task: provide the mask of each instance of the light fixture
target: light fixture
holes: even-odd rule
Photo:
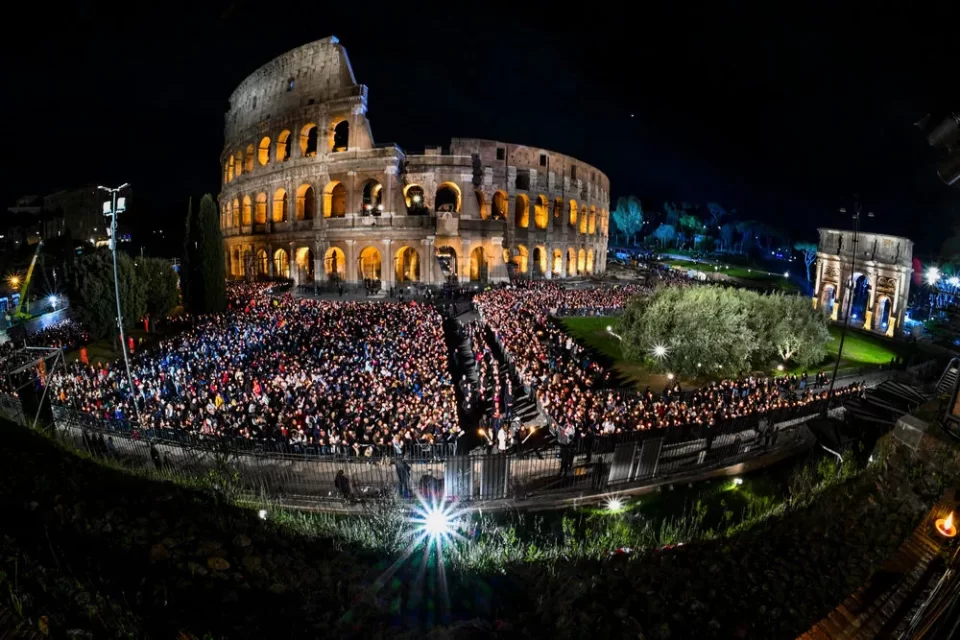
[[[927,269],[925,276],[925,278],[928,285],[935,285],[939,280],[941,276],[938,268],[934,266]]]
[[[675,376],[674,375],[672,372],[670,373],[668,373],[667,376],[668,380],[673,380]]]
[[[948,279],[948,284],[952,287],[956,288],[956,287],[960,286],[960,278],[953,276]]]
[[[938,532],[943,536],[947,538],[954,538],[957,534],[957,528],[953,520],[954,515],[952,510],[946,518],[936,519],[935,526]]]
[[[266,520],[268,515],[268,514],[267,510],[263,509],[258,510],[258,515],[261,520]]]
[[[743,479],[739,477],[735,477],[732,482],[736,486],[741,486],[743,483]]]
[[[416,194],[412,196],[412,201],[415,203],[420,203],[421,199],[420,195]]]
[[[48,297],[48,301],[51,306],[56,306],[57,302],[58,302],[57,297],[58,296],[52,294]]]
[[[20,282],[20,278],[17,276],[10,276],[9,281],[10,285],[15,288],[19,286]]]
[[[784,370],[784,365],[782,364],[778,364],[777,366],[777,370],[781,372]]]
[[[612,325],[607,325],[606,330],[608,332],[612,332]]]
[[[657,344],[652,348],[652,353],[656,358],[661,359],[667,356],[669,350],[666,346],[661,344]]]
[[[607,499],[605,503],[605,508],[607,512],[613,513],[617,513],[622,511],[624,507],[624,504],[621,498],[616,497],[612,497]]]
[[[789,271],[785,272],[784,272],[783,276],[786,278],[789,278]]]

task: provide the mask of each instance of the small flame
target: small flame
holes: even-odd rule
[[[953,521],[953,512],[951,512],[944,523],[944,528],[948,531],[952,530],[954,528]]]

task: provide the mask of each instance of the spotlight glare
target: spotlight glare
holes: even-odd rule
[[[929,286],[935,285],[940,279],[941,275],[938,267],[929,267],[925,275],[925,278]]]
[[[268,513],[265,509],[261,509],[258,511],[258,515],[261,520],[266,520],[267,518]]]
[[[666,346],[661,344],[658,344],[653,346],[652,352],[653,356],[659,359],[662,359],[667,356],[669,350]]]
[[[948,279],[948,284],[952,287],[956,287],[960,286],[960,278],[959,278],[955,276]]]
[[[617,513],[623,510],[624,506],[623,502],[620,498],[614,497],[608,499],[605,504],[605,508],[608,512],[613,513]]]
[[[607,325],[606,330],[608,332],[612,332],[612,325]]]
[[[743,479],[739,477],[737,477],[733,479],[733,484],[736,486],[741,486],[743,483]]]
[[[778,371],[782,372],[784,369],[784,365],[782,364],[778,364],[777,369]]]
[[[670,373],[668,373],[667,376],[668,380],[673,380],[675,376],[674,375],[672,372]]]

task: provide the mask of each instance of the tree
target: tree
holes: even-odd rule
[[[222,311],[226,306],[224,250],[217,208],[211,195],[207,194],[201,199],[199,210],[196,215],[189,210],[186,225],[184,258],[181,278],[183,285],[185,306],[194,313],[212,313]]]
[[[720,220],[728,214],[725,209],[718,203],[707,203],[707,206],[710,216],[711,227],[715,228],[720,226]]]
[[[179,299],[179,294],[177,282],[178,278],[170,262],[164,259],[148,257],[141,260],[137,267],[139,276],[144,284],[146,299],[146,311],[155,318],[162,318],[166,316],[177,306]]]
[[[635,196],[623,197],[622,196],[618,199],[616,208],[612,212],[612,217],[617,230],[624,235],[625,243],[629,244],[642,229],[644,216],[640,201]]]
[[[728,251],[732,249],[734,234],[736,230],[735,226],[729,222],[722,225],[720,232],[720,238],[721,250],[726,250]]]
[[[662,248],[666,246],[676,237],[676,230],[674,226],[663,222],[652,235],[661,243]]]
[[[784,296],[779,294],[760,297],[766,307],[765,312],[769,321],[768,334],[760,336],[761,345],[772,345],[777,357],[784,362],[793,361],[805,367],[818,365],[826,356],[826,345],[830,338],[825,314],[814,310],[805,298],[796,296]]]
[[[795,250],[802,252],[806,269],[806,278],[808,283],[811,281],[810,268],[812,264],[816,261],[818,248],[816,244],[808,242],[797,242],[793,245]]]
[[[113,275],[112,255],[107,248],[78,257],[71,271],[67,286],[72,315],[96,338],[101,339],[111,336],[118,340],[118,331],[116,315],[116,299]],[[125,329],[129,329],[142,318],[146,311],[146,299],[144,287],[129,256],[119,251],[117,257],[117,269],[121,303]]]

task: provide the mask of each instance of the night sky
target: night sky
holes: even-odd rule
[[[960,192],[944,186],[936,175],[936,155],[914,123],[929,111],[960,108],[960,56],[955,45],[956,9],[897,13],[810,11],[773,2],[769,15],[720,7],[660,16],[635,3],[629,13],[600,2],[518,9],[521,4],[449,3],[434,11],[422,3],[312,3],[299,6],[281,2],[205,3],[136,3],[64,2],[56,9],[33,2],[7,23],[0,108],[6,127],[2,198],[7,206],[19,195],[99,183],[132,182],[137,198],[136,227],[180,228],[188,196],[218,191],[224,114],[230,93],[244,77],[277,54],[332,33],[347,47],[358,81],[370,87],[369,115],[377,142],[396,142],[411,152],[456,136],[492,138],[562,151],[597,166],[611,178],[614,198],[631,193],[660,208],[662,201],[719,202],[745,217],[789,229],[796,239],[814,240],[816,225],[844,226],[848,221],[836,211],[858,193],[875,216],[865,228],[915,238],[921,251],[935,249],[960,217]]]

